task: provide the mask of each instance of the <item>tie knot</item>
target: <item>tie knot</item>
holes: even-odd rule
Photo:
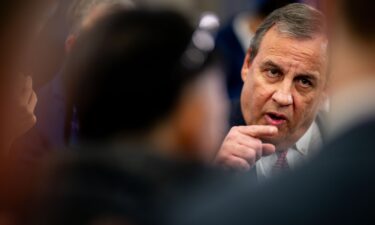
[[[277,152],[278,159],[277,160],[272,169],[275,174],[289,169],[289,165],[286,157],[288,152],[286,149],[285,151],[281,151]]]
[[[281,158],[286,159],[286,158],[288,151],[289,150],[283,150],[285,151],[281,151],[277,152],[278,158],[279,160]]]

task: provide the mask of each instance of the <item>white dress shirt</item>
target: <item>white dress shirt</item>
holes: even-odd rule
[[[322,144],[322,138],[320,133],[319,128],[315,121],[314,121],[310,127],[306,132],[297,142],[293,147],[289,148],[286,157],[288,164],[291,169],[295,168],[302,163],[318,152],[319,148]],[[264,180],[272,176],[272,169],[278,158],[277,154],[275,152],[274,154],[264,157],[257,161],[256,166],[257,176],[259,181]]]

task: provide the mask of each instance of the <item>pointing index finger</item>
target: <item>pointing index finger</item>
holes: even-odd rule
[[[277,127],[273,126],[265,125],[252,125],[248,126],[243,126],[239,127],[239,130],[240,132],[250,136],[255,137],[271,136],[275,135],[279,132],[278,131]]]

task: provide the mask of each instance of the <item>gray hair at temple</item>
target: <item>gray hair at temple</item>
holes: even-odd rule
[[[262,23],[257,30],[251,42],[250,47],[250,56],[249,60],[253,61],[256,56],[257,55],[263,38],[268,31],[275,26],[280,33],[292,38],[301,39],[312,39],[315,35],[322,34],[325,30],[325,19],[322,13],[312,7],[305,4],[299,3],[293,3],[278,9],[271,13]]]
[[[132,0],[73,0],[68,10],[67,17],[70,32],[75,33],[80,31],[82,23],[87,16],[97,7],[102,6],[108,7],[109,11],[122,9],[127,8],[132,9],[136,6]]]

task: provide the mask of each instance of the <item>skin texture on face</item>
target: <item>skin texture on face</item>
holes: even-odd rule
[[[270,125],[277,126],[278,130],[278,134],[271,137],[260,137],[264,142],[274,144],[278,150],[284,150],[290,147],[298,141],[308,129],[315,118],[325,96],[326,80],[326,61],[325,52],[326,39],[322,36],[317,36],[310,40],[301,40],[289,37],[279,32],[274,26],[267,32],[262,41],[257,55],[251,63],[249,59],[248,53],[241,73],[244,84],[241,97],[241,106],[244,118],[248,125]]]

